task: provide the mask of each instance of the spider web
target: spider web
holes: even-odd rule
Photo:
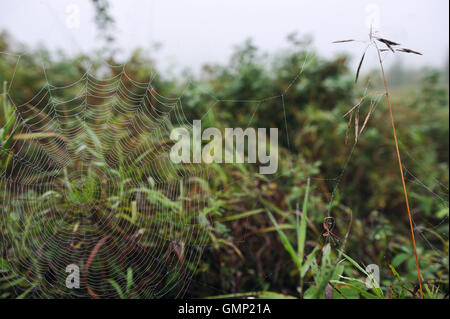
[[[52,85],[43,63],[44,86],[30,101],[18,103],[8,93],[4,94],[18,111],[19,122],[24,122],[19,137],[9,149],[11,154],[11,169],[1,173],[2,197],[2,216],[15,231],[9,233],[17,236],[3,236],[3,248],[8,248],[8,256],[16,274],[27,273],[28,278],[43,278],[46,285],[39,287],[41,296],[59,296],[63,293],[71,297],[112,297],[117,295],[116,286],[129,287],[130,276],[122,276],[131,272],[132,281],[142,283],[139,287],[129,288],[143,297],[157,298],[170,294],[182,296],[188,286],[208,239],[207,201],[216,194],[210,194],[202,181],[208,181],[211,173],[206,166],[195,164],[174,165],[169,158],[170,145],[168,137],[172,128],[180,126],[192,127],[184,114],[180,96],[173,98],[161,96],[152,86],[152,74],[147,82],[137,82],[126,73],[126,65],[107,65],[107,69],[116,71],[109,77],[93,73],[88,65],[83,76],[74,82],[59,86]],[[308,52],[298,73],[280,95],[253,100],[236,100],[209,95],[214,101],[202,118],[208,115],[221,102],[253,104],[248,123],[249,127],[259,107],[268,100],[278,100],[285,119],[285,138],[290,149],[287,124],[285,99],[290,89],[303,73],[305,66],[311,57]],[[326,215],[330,217],[337,189],[357,146],[357,140],[349,148],[348,156],[337,177],[325,178],[333,184]],[[69,289],[64,285],[67,274],[65,267],[70,264],[80,265],[80,284],[91,291]],[[434,186],[425,185],[412,170],[405,168],[408,176],[418,185],[429,192],[448,209],[448,193],[434,193]],[[370,102],[370,111],[374,112],[383,95],[375,94]],[[120,265],[116,273],[101,273],[111,264]],[[293,172],[293,168],[268,179],[274,181]],[[423,240],[431,249],[438,250],[427,239],[421,231]],[[21,55],[7,54],[16,59],[15,68],[19,65]],[[22,140],[35,135],[31,143]],[[235,180],[222,188],[243,180]],[[440,225],[430,225],[434,230]]]
[[[79,80],[63,86],[55,86],[50,83],[44,66],[45,86],[30,100],[19,104],[7,93],[7,98],[17,111],[18,119],[14,124],[20,132],[7,151],[9,169],[1,173],[2,197],[2,216],[11,231],[3,233],[3,248],[8,250],[8,257],[14,274],[26,274],[26,278],[39,278],[44,285],[39,287],[43,296],[67,295],[77,297],[91,296],[104,298],[117,295],[118,287],[126,287],[143,297],[157,298],[169,294],[182,296],[199,258],[206,238],[203,210],[208,193],[200,181],[208,179],[208,170],[198,164],[175,166],[169,159],[170,142],[169,137],[172,126],[190,126],[183,114],[180,98],[169,98],[159,95],[152,86],[151,77],[147,83],[135,81],[126,74],[125,65],[107,67],[116,71],[112,76],[99,78],[88,69]],[[80,283],[89,289],[68,289],[65,285],[66,267],[73,264],[80,268]],[[111,273],[104,273],[109,264],[116,266],[108,268]],[[135,288],[132,283],[142,283]]]

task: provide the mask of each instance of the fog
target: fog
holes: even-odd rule
[[[111,1],[111,14],[115,20],[116,47],[120,48],[119,56],[125,57],[136,47],[142,47],[164,67],[175,65],[179,68],[189,67],[195,70],[205,63],[224,62],[231,54],[234,46],[251,37],[256,45],[266,52],[274,52],[286,46],[286,36],[295,31],[302,35],[310,35],[314,38],[313,46],[324,56],[330,56],[338,52],[348,52],[356,60],[361,51],[361,46],[331,44],[333,40],[345,38],[366,39],[369,31],[368,25],[374,22],[385,37],[398,41],[408,47],[423,52],[424,56],[402,55],[404,65],[417,67],[424,65],[441,65],[448,60],[449,12],[449,2],[445,0],[419,1],[373,1],[358,0],[334,1],[330,0],[312,1],[272,1],[262,0],[238,1],[234,0],[222,1],[201,0],[191,1]],[[0,13],[0,30],[7,30],[15,39],[32,47],[42,43],[53,52],[60,48],[69,54],[84,53],[100,48],[98,34],[94,21],[94,11],[91,1],[58,0],[48,1],[9,1],[3,0]],[[154,43],[162,43],[162,48],[155,52]]]

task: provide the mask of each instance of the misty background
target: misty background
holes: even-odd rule
[[[448,1],[202,1],[122,1],[116,0],[0,1],[0,238],[0,298],[41,298],[82,297],[139,298],[180,297],[331,298],[418,298],[418,256],[427,298],[448,298],[449,174]],[[211,165],[211,174],[198,174],[194,165],[175,167],[165,153],[173,143],[168,137],[172,127],[188,125],[193,119],[202,119],[202,128],[278,128],[278,172],[272,176],[261,176],[255,163]],[[65,261],[83,266],[83,283],[79,289],[67,290]],[[372,25],[380,37],[402,43],[398,48],[409,48],[423,53],[395,51],[378,37],[379,52],[373,46],[363,55]],[[380,288],[368,290],[362,268],[371,264],[380,265]],[[361,41],[333,45],[332,41],[354,38]],[[417,251],[411,240],[411,230],[416,233]],[[412,211],[405,205],[406,186]],[[383,49],[381,61],[374,56]],[[206,207],[193,207],[202,201]]]
[[[110,1],[108,10],[114,21],[112,34],[118,49],[116,56],[125,59],[137,47],[144,49],[157,61],[157,65],[163,68],[197,70],[206,63],[223,63],[231,55],[234,47],[251,37],[255,45],[265,52],[273,53],[286,46],[286,37],[295,32],[302,36],[310,36],[313,40],[312,45],[323,57],[330,57],[339,52],[348,53],[352,58],[352,64],[357,64],[363,46],[331,44],[333,40],[350,38],[365,40],[369,31],[369,24],[373,24],[384,37],[399,41],[407,47],[423,52],[423,57],[407,55],[402,56],[403,65],[416,68],[424,65],[438,67],[448,64],[449,2],[444,0],[420,1],[395,1],[351,0],[341,1],[338,6],[333,0],[313,1],[235,1],[209,1],[205,0],[187,1],[133,1]],[[53,53],[60,49],[69,56],[101,49],[98,33],[95,24],[95,9],[89,0],[36,1],[25,0],[18,2],[3,1],[0,13],[0,30],[6,31],[17,41],[32,47],[43,45]],[[376,59],[367,59],[366,67],[375,66]],[[391,56],[386,61],[388,66],[397,60]]]

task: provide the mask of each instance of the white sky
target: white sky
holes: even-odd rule
[[[345,38],[364,39],[369,31],[365,21],[379,12],[380,29],[385,37],[401,42],[407,47],[423,52],[425,56],[406,55],[402,57],[405,64],[416,66],[427,64],[442,65],[448,57],[449,35],[449,0],[390,0],[385,1],[365,0],[307,0],[303,1],[271,0],[228,0],[224,1],[204,0],[186,1],[164,0],[159,1],[147,0],[120,1],[111,0],[111,12],[116,21],[118,45],[125,54],[137,47],[150,48],[153,43],[160,42],[164,45],[157,55],[158,65],[166,67],[174,63],[182,67],[189,67],[195,70],[207,62],[225,62],[231,53],[233,46],[252,36],[257,45],[265,51],[273,52],[286,46],[285,38],[290,32],[297,31],[301,34],[311,34],[314,38],[314,45],[322,55],[329,56],[338,51],[347,51],[354,56],[361,54],[361,46],[330,44],[333,40]],[[94,23],[94,11],[90,0],[28,0],[16,1],[0,0],[0,30],[6,29],[19,41],[33,46],[41,42],[51,50],[62,49],[69,53],[87,52],[100,47]],[[72,3],[79,9],[79,27],[69,28],[74,14],[69,11]]]

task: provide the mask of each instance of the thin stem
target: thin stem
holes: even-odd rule
[[[396,150],[403,188],[406,204],[409,220],[412,240],[413,246],[416,262],[416,266],[418,277],[419,286],[421,299],[423,299],[423,293],[422,288],[421,275],[418,256],[416,246],[414,231],[408,198],[406,186],[404,176],[399,148],[397,138],[393,114],[390,102],[389,92],[383,65],[381,56],[380,51],[376,43],[374,42],[378,55],[381,70],[385,89],[387,103],[388,105],[393,132]]]

